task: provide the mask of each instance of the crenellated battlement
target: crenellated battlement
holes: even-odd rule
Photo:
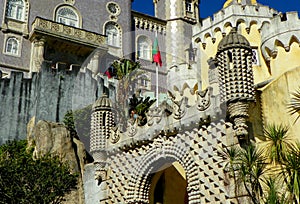
[[[269,61],[271,57],[277,57],[277,46],[281,46],[288,52],[290,48],[291,43],[295,41],[299,43],[300,37],[300,20],[297,12],[288,12],[285,14],[281,13],[273,18],[270,22],[264,23],[261,29],[262,43],[261,47],[262,53],[265,59]]]
[[[246,27],[249,31],[252,24],[256,24],[259,29],[265,22],[270,22],[270,20],[274,15],[278,13],[277,11],[267,6],[259,5],[261,6],[247,5],[246,6],[240,5],[231,5],[225,8],[224,8],[218,12],[213,15],[213,18],[209,17],[202,20],[202,25],[195,26],[193,29],[194,39],[199,42],[206,43],[206,38],[210,36],[213,41],[215,40],[215,34],[220,31],[222,32],[223,36],[226,34],[226,28],[229,26],[234,27],[241,22],[245,23]]]

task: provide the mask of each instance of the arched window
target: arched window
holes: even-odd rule
[[[59,7],[56,13],[56,21],[63,24],[75,27],[79,27],[79,19],[78,15],[75,10],[70,7],[63,6],[65,7]]]
[[[6,13],[6,17],[22,21],[24,21],[25,5],[24,1],[22,0],[8,0],[7,4]]]
[[[107,23],[105,27],[105,35],[107,35],[107,44],[113,46],[119,47],[120,45],[120,39],[119,30],[115,24],[111,23]]]
[[[14,55],[18,55],[18,50],[19,44],[18,40],[14,37],[9,37],[11,38],[8,38],[6,42],[5,53],[11,54]]]
[[[193,7],[192,0],[185,0],[186,11],[189,12],[193,12],[193,8],[192,10]]]
[[[151,58],[151,42],[148,37],[144,36],[140,36],[138,39],[137,44],[137,52],[138,58],[150,60]]]

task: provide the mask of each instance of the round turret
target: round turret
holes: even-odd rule
[[[224,3],[223,8],[225,8],[229,6],[234,4],[249,5],[258,5],[256,0],[228,0]]]
[[[247,139],[248,132],[248,128],[246,121],[248,117],[249,101],[254,100],[254,85],[252,67],[252,52],[250,44],[246,38],[241,35],[237,33],[236,28],[233,28],[230,33],[221,40],[218,46],[218,49],[216,57],[217,61],[219,76],[219,83],[221,95],[221,101],[226,103],[229,117],[233,122],[234,126],[233,127],[238,138],[243,140]]]
[[[112,103],[111,99],[109,99],[107,95],[105,93],[93,104],[92,108],[93,112],[99,110],[108,110],[112,109]]]
[[[91,121],[91,132],[90,145],[90,149],[92,154],[99,151],[103,151],[106,147],[107,141],[108,138],[109,140],[111,128],[115,126],[114,120],[113,105],[112,101],[110,100],[106,94],[104,94],[93,104],[92,108]]]
[[[252,67],[252,51],[249,43],[247,39],[240,34],[236,33],[236,28],[233,28],[230,33],[221,40],[218,46],[218,49],[216,57],[218,66],[220,83],[221,99],[224,102],[228,102],[234,100],[250,100],[254,99],[254,91]]]
[[[243,36],[237,33],[237,32],[236,28],[232,28],[231,32],[222,39],[219,44],[218,47],[217,51],[218,53],[223,51],[227,49],[234,48],[243,48],[252,50],[250,44],[247,39]]]

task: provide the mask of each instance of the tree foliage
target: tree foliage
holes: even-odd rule
[[[296,117],[295,123],[300,117],[300,87],[298,90],[293,93],[292,94],[291,102],[290,103],[288,106],[288,107],[290,114],[297,114],[297,119]]]
[[[65,194],[76,188],[77,182],[77,174],[71,174],[68,165],[64,164],[57,156],[46,155],[34,160],[32,156],[33,150],[26,149],[27,145],[27,140],[22,141],[11,141],[1,146],[0,147],[0,203],[7,204],[7,203],[16,204],[46,204],[50,203],[55,204],[61,203]]]
[[[227,147],[221,150],[219,154],[225,162],[224,169],[234,179],[236,196],[240,196],[244,192],[254,204],[258,204],[262,203],[269,204],[299,204],[300,186],[300,143],[293,144],[286,135],[288,130],[285,126],[268,125],[265,131],[266,140],[259,148],[258,145],[252,144],[245,148],[244,149],[237,146]]]
[[[157,99],[152,99],[152,100],[148,97],[144,99],[141,97],[137,97],[136,94],[133,94],[132,98],[130,98],[129,107],[129,112],[131,115],[131,117],[133,120],[137,120],[138,125],[141,126],[145,125],[147,123],[147,119],[146,114],[151,106],[156,100]]]

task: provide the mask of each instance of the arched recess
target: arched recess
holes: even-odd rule
[[[111,21],[109,21],[104,24],[103,29],[104,32],[103,32],[107,37],[107,44],[111,46],[121,48],[122,46],[122,30],[119,24],[115,22]]]
[[[137,58],[148,60],[151,60],[152,56],[151,57],[152,48],[152,42],[148,36],[143,35],[139,35],[138,37],[137,35],[136,42]]]
[[[297,37],[294,35],[292,35],[291,39],[290,37],[289,46],[290,46],[294,43],[300,44],[298,43],[300,43],[298,37]]]
[[[160,171],[154,173],[152,177],[151,182],[149,193],[149,203],[152,204],[162,203],[183,204],[187,204],[188,202],[187,186],[186,177],[183,167],[177,162],[175,162],[168,166],[163,166]]]
[[[137,164],[129,181],[128,187],[126,194],[126,203],[133,204],[139,203],[140,204],[149,204],[149,195],[151,183],[154,173],[158,172],[162,168],[166,165],[171,164],[177,162],[182,166],[186,175],[188,204],[195,204],[201,202],[196,199],[191,199],[191,196],[195,198],[200,197],[200,183],[198,174],[199,170],[197,165],[185,146],[183,145],[168,145],[162,147],[160,151],[155,147],[153,147],[141,158]]]

